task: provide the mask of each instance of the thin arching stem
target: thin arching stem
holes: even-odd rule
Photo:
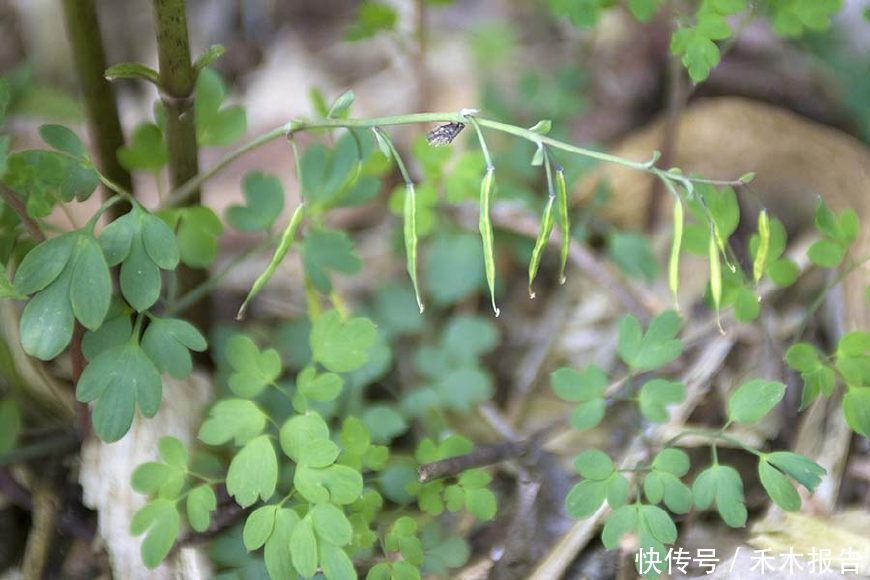
[[[525,139],[537,145],[545,145],[554,149],[609,163],[613,163],[659,176],[665,179],[728,186],[737,186],[743,183],[738,179],[730,181],[702,179],[684,176],[673,176],[654,166],[659,155],[655,154],[646,162],[633,161],[603,152],[578,146],[537,133],[528,129],[476,116],[442,112],[438,113],[421,113],[361,119],[326,119],[294,120],[267,132],[230,153],[209,169],[195,176],[169,194],[161,204],[161,209],[179,205],[193,195],[206,182],[240,157],[278,138],[306,131],[345,128],[369,128],[428,123],[471,123],[477,128],[493,130]]]

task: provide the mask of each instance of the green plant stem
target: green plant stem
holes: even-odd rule
[[[363,119],[296,119],[267,132],[228,154],[213,166],[180,185],[175,184],[174,189],[159,206],[163,209],[180,205],[193,196],[202,185],[240,157],[282,136],[292,137],[296,133],[313,130],[351,128],[371,128],[426,123],[469,123],[472,117],[459,113],[420,113]],[[482,127],[518,137],[534,143],[597,160],[620,165],[655,175],[663,179],[728,186],[737,186],[743,184],[738,180],[707,180],[693,177],[671,175],[655,166],[658,155],[645,162],[636,162],[603,152],[576,146],[517,126],[474,116],[474,121]]]
[[[131,174],[118,162],[116,155],[118,149],[125,144],[113,87],[105,78],[106,59],[94,0],[62,0],[64,17],[72,50],[77,75],[82,91],[90,132],[99,160],[101,172],[128,192],[133,191]]]
[[[166,111],[166,137],[168,152],[170,180],[173,188],[177,188],[198,175],[198,150],[197,146],[193,96],[196,78],[196,73],[191,64],[184,0],[153,0],[157,36],[161,98]],[[191,192],[191,201],[197,201],[198,189]]]
[[[169,174],[171,187],[176,189],[196,178],[199,172],[194,103],[194,92],[197,73],[191,62],[184,0],[153,0],[158,49],[160,94],[166,114],[166,124],[165,135],[168,153]],[[207,278],[207,271],[180,266],[177,271],[180,292],[185,293],[202,284]],[[210,305],[208,300],[202,300],[187,314],[193,323],[207,332],[210,325]],[[185,202],[189,204],[197,204],[200,199],[199,185],[189,192]]]
[[[742,442],[737,439],[723,433],[722,430],[713,431],[703,430],[685,430],[673,437],[664,444],[664,447],[671,447],[679,440],[686,436],[694,435],[708,438],[713,442],[720,440],[731,444],[759,457],[763,456],[763,452]]]
[[[28,233],[35,242],[40,243],[46,239],[45,235],[42,231],[37,221],[28,214],[24,202],[10,189],[5,184],[0,184],[0,197],[16,214]]]

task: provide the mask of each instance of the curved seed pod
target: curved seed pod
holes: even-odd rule
[[[493,245],[493,231],[491,217],[492,194],[494,186],[494,168],[488,167],[481,184],[479,229],[482,240],[486,276],[491,298],[493,310],[497,318],[501,310],[496,306],[495,295],[495,269]]]
[[[716,240],[715,232],[711,231],[708,248],[708,252],[710,264],[710,284],[711,294],[716,314],[717,324],[721,333],[724,334],[724,330],[721,325],[720,310],[722,291],[722,276],[719,249]]]
[[[732,273],[736,273],[736,265],[732,263],[728,256],[726,241],[722,236],[718,227],[714,220],[711,234],[715,240],[722,257],[725,261],[726,265]]]
[[[570,228],[568,210],[567,187],[563,168],[559,167],[556,170],[556,190],[558,202],[560,228],[562,232],[562,238],[560,258],[560,284],[564,284],[566,280],[565,274],[570,245]]]
[[[549,240],[553,226],[553,217],[552,212],[555,199],[555,195],[550,195],[542,215],[539,233],[533,251],[529,267],[529,297],[535,299],[535,293],[532,288],[534,280],[537,274],[543,252]]]
[[[753,272],[754,280],[756,284],[760,281],[764,271],[768,257],[770,242],[770,226],[768,212],[764,208],[760,213],[758,218],[759,244],[753,265]]]
[[[416,225],[416,211],[417,213],[415,188],[413,182],[408,182],[406,185],[403,213],[404,222],[403,227],[407,270],[411,279],[420,313],[423,313],[424,309],[419,288],[417,273],[417,247],[418,241]]]
[[[304,203],[301,203],[296,209],[291,217],[290,221],[283,232],[281,238],[274,254],[269,264],[262,274],[257,278],[253,284],[251,289],[237,312],[236,319],[241,320],[244,316],[247,308],[251,300],[258,294],[273,275],[290,248],[295,238],[296,233],[304,215]]]
[[[673,234],[669,265],[669,287],[673,295],[676,309],[679,310],[678,298],[679,280],[679,266],[680,252],[683,234],[684,224],[684,211],[682,199],[678,196],[674,198],[673,219]]]

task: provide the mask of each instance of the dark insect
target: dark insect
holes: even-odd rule
[[[465,124],[456,122],[453,122],[440,126],[434,129],[427,134],[427,140],[430,145],[435,146],[441,146],[450,144],[461,132],[464,128]]]

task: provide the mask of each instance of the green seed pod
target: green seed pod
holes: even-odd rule
[[[241,320],[244,316],[247,308],[250,302],[262,289],[269,280],[274,274],[278,266],[285,256],[291,247],[304,214],[304,203],[301,203],[296,209],[291,217],[290,221],[283,232],[281,238],[274,254],[269,264],[263,273],[256,279],[238,311],[236,317],[237,320]]]
[[[724,334],[724,330],[721,325],[720,310],[722,291],[722,276],[719,249],[716,240],[715,232],[711,230],[710,240],[709,241],[708,250],[710,265],[710,284],[711,294],[716,314],[717,322],[720,332]]]
[[[753,273],[755,284],[759,282],[765,269],[769,251],[770,243],[770,226],[768,212],[764,208],[759,215],[758,221],[759,243],[753,266]]]
[[[565,274],[570,245],[570,229],[568,209],[567,188],[563,169],[560,166],[556,171],[556,190],[558,202],[560,228],[562,232],[562,239],[560,257],[560,283],[564,284],[566,280]]]
[[[403,213],[403,217],[404,221],[403,225],[404,239],[406,254],[406,265],[408,273],[411,279],[420,313],[423,313],[424,309],[419,288],[417,272],[417,251],[418,239],[416,225],[416,213],[417,209],[415,188],[413,182],[408,182],[406,185]]]
[[[535,298],[535,293],[532,288],[534,280],[537,274],[543,252],[549,240],[553,226],[553,217],[552,213],[555,197],[550,195],[542,215],[539,232],[533,251],[529,267],[529,295],[531,299]]]
[[[676,196],[674,200],[673,217],[673,234],[669,265],[669,287],[673,295],[676,308],[679,310],[678,298],[679,280],[679,266],[680,252],[683,234],[684,224],[684,211],[682,199]]]
[[[481,184],[480,199],[480,206],[479,229],[482,241],[486,276],[491,298],[493,310],[496,317],[501,313],[496,305],[495,296],[495,268],[493,244],[493,230],[491,216],[492,195],[494,187],[494,168],[488,167]]]

